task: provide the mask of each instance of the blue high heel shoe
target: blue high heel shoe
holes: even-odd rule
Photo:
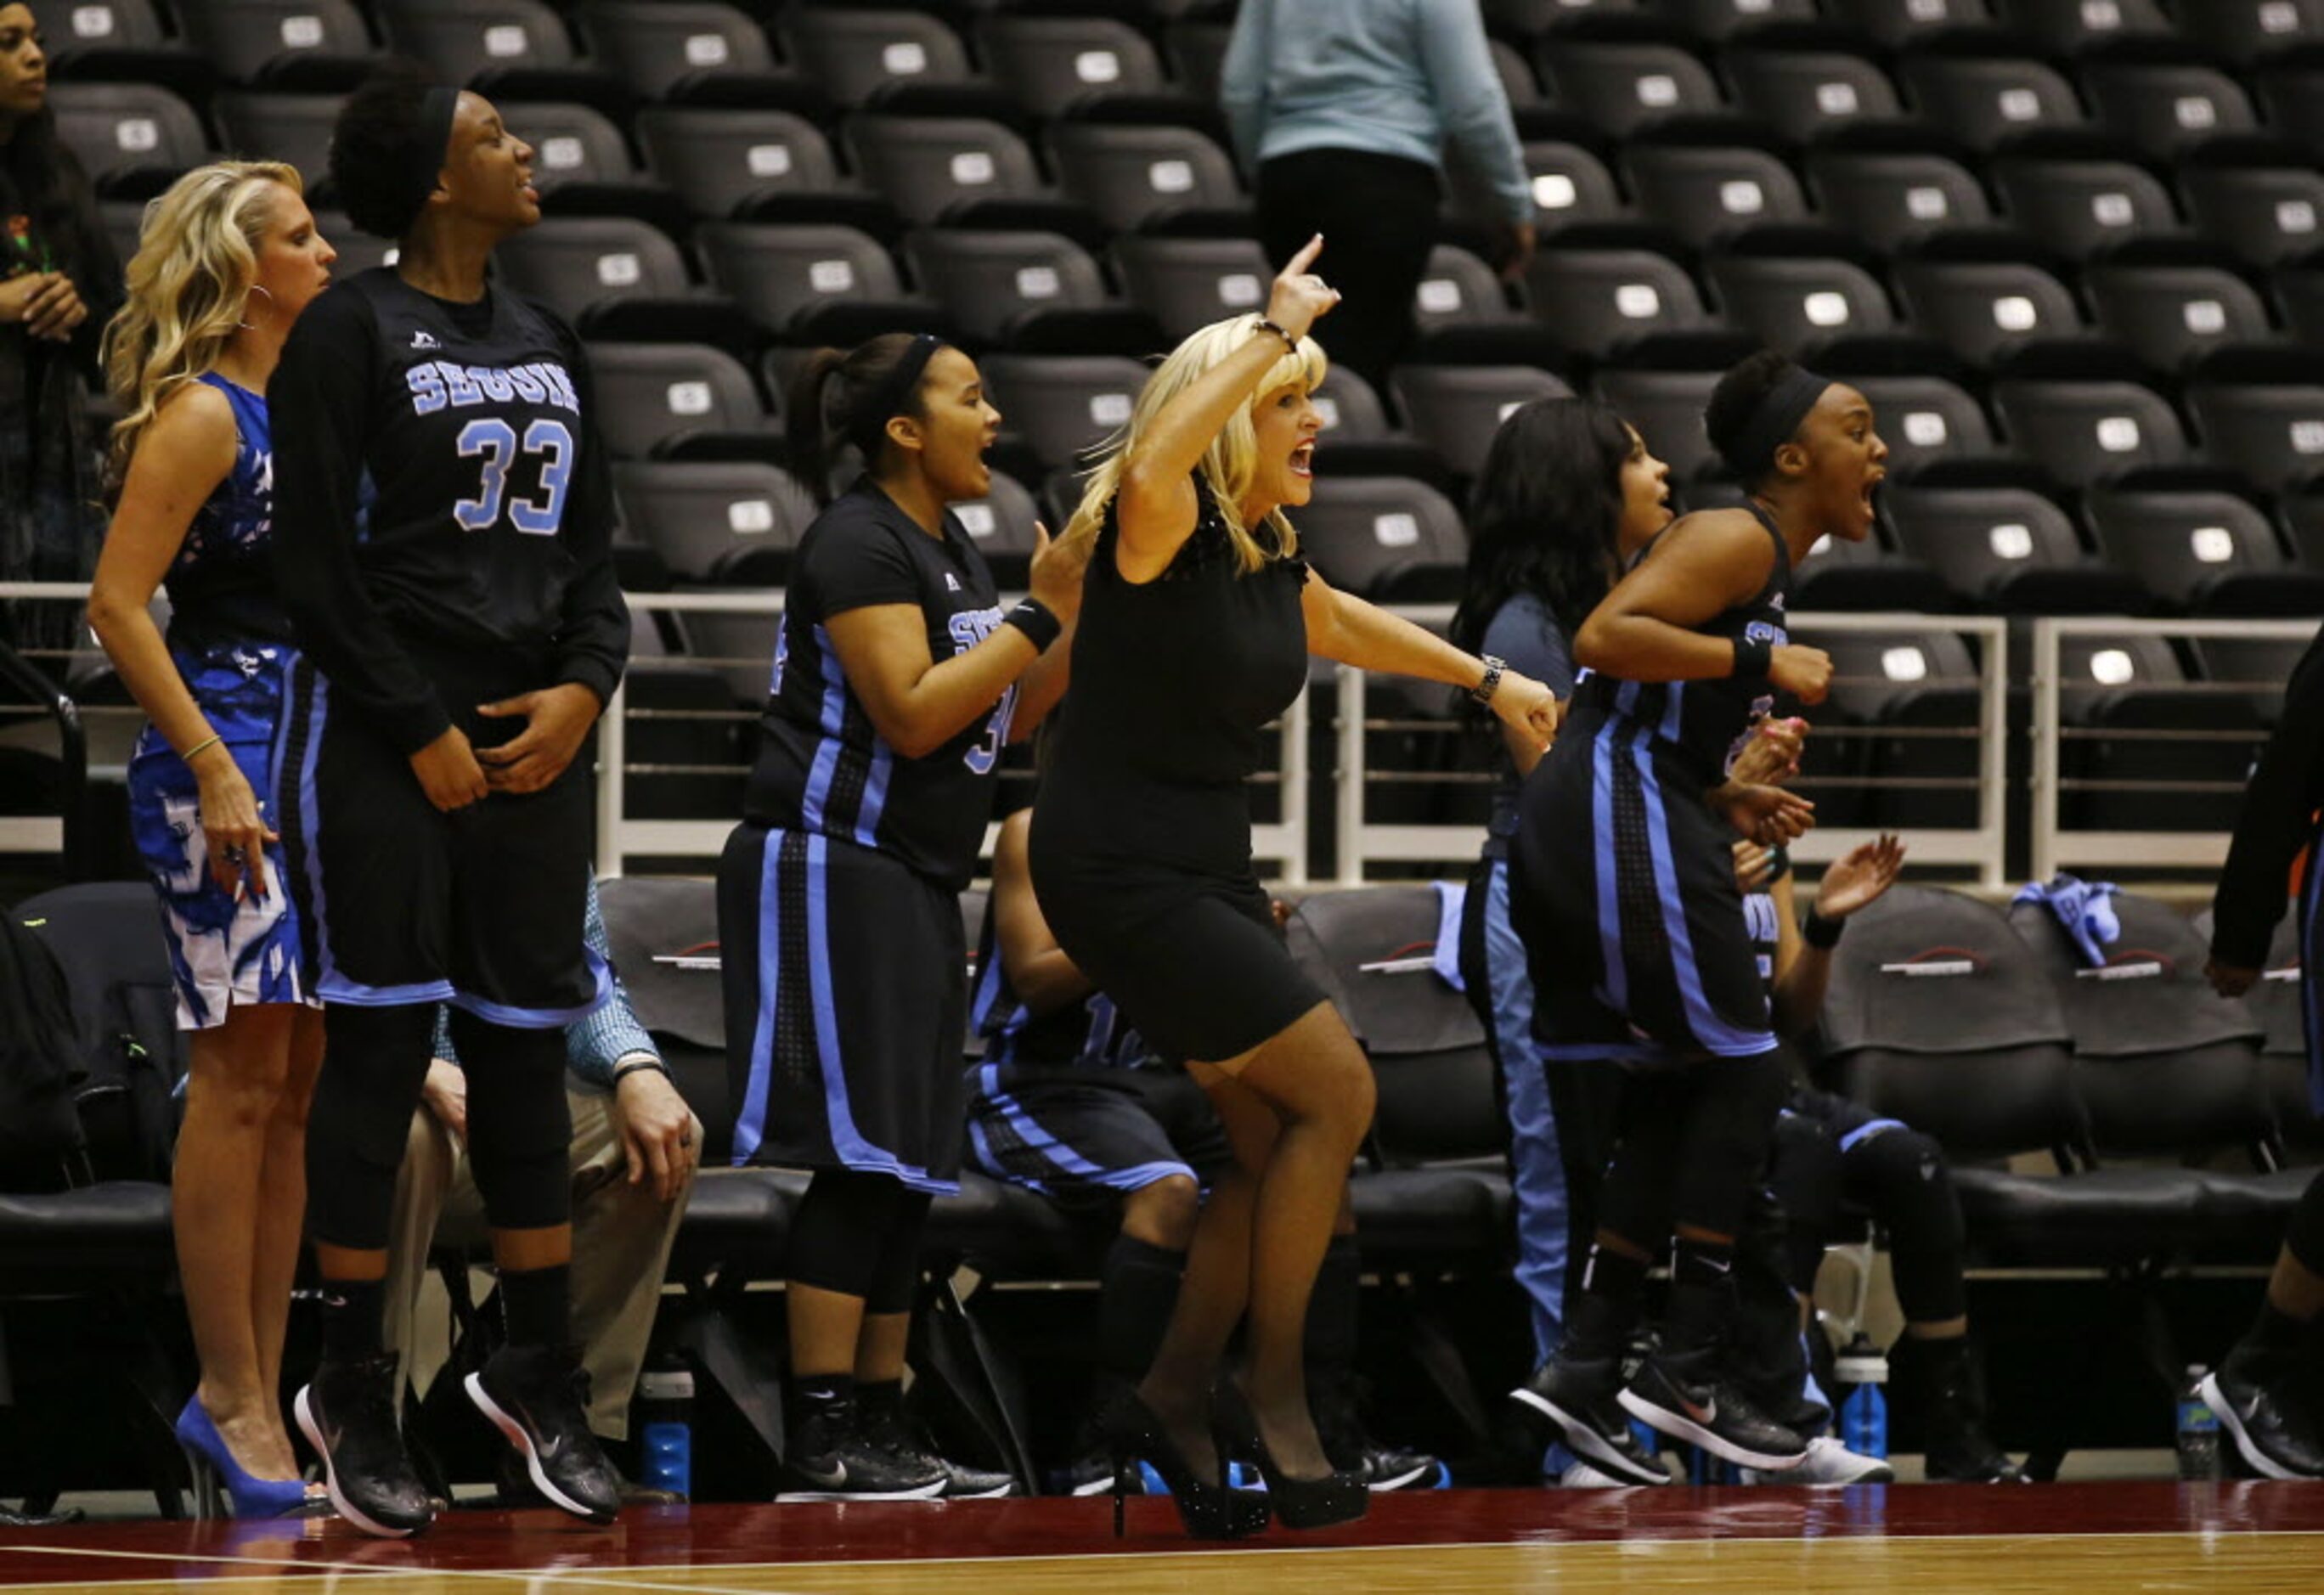
[[[189,1398],[174,1424],[174,1433],[188,1459],[193,1480],[197,1515],[204,1518],[272,1518],[300,1515],[307,1506],[306,1487],[301,1480],[276,1480],[254,1478],[239,1465],[198,1396]]]

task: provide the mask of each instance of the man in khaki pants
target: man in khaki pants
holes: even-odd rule
[[[608,1001],[567,1028],[574,1231],[570,1290],[573,1333],[589,1381],[588,1422],[600,1440],[626,1441],[631,1397],[649,1343],[669,1251],[700,1154],[701,1127],[680,1097],[616,974]],[[399,1390],[410,1380],[424,1390],[449,1357],[449,1302],[428,1264],[433,1242],[472,1248],[484,1239],[483,1208],[466,1150],[466,1081],[439,1013],[435,1049],[397,1183],[385,1290],[384,1344],[401,1359]],[[587,899],[586,940],[598,958],[608,957],[606,937],[594,879]],[[630,1484],[623,1498],[640,1504],[677,1498]],[[503,1479],[504,1497],[520,1481]]]

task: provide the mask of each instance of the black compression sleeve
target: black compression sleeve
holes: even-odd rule
[[[2324,788],[2324,633],[2319,634],[2295,668],[2286,688],[2281,721],[2264,750],[2246,793],[2215,900],[2214,953],[2223,963],[2255,969],[2265,962],[2272,930],[2285,910],[2292,862],[2313,830],[2312,819]]]
[[[593,691],[602,703],[608,701],[625,668],[632,622],[614,572],[611,549],[615,513],[607,449],[596,423],[596,401],[586,353],[568,332],[567,368],[580,401],[579,473],[561,528],[561,539],[576,564],[564,593],[562,621],[557,640],[558,681],[579,683]]]
[[[367,443],[368,405],[376,373],[377,332],[368,301],[354,288],[327,290],[295,324],[267,388],[273,457],[273,542],[278,588],[300,645],[328,679],[334,698],[408,755],[429,744],[453,724],[433,685],[413,662],[370,601],[356,557],[356,513]]]

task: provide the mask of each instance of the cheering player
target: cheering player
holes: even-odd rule
[[[432,1508],[397,1432],[396,1360],[380,1345],[392,1187],[429,1058],[436,1005],[450,1002],[454,1039],[468,1066],[470,1151],[492,1229],[510,1341],[466,1386],[473,1401],[518,1448],[534,1488],[568,1513],[610,1522],[620,1484],[586,1423],[586,1381],[568,1346],[569,1188],[563,1028],[604,1000],[608,970],[583,945],[593,802],[584,744],[625,664],[629,619],[610,564],[611,491],[580,344],[560,318],[487,280],[494,244],[540,218],[529,147],[481,97],[393,74],[366,83],[343,106],[331,147],[331,177],[357,226],[401,241],[398,264],[361,273],[323,296],[298,323],[272,380],[279,582],[300,650],[275,772],[290,881],[313,989],[326,1002],[327,1056],[309,1134],[309,1220],[323,1289],[323,1359],[295,1406],[341,1514],[367,1532],[396,1536],[425,1526]]]

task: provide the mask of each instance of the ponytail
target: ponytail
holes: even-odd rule
[[[887,421],[897,414],[925,415],[919,388],[928,360],[943,342],[928,334],[881,334],[847,351],[826,347],[812,352],[790,385],[786,410],[786,446],[791,473],[821,507],[830,503],[832,464],[841,444],[853,445],[875,473],[882,461]]]

